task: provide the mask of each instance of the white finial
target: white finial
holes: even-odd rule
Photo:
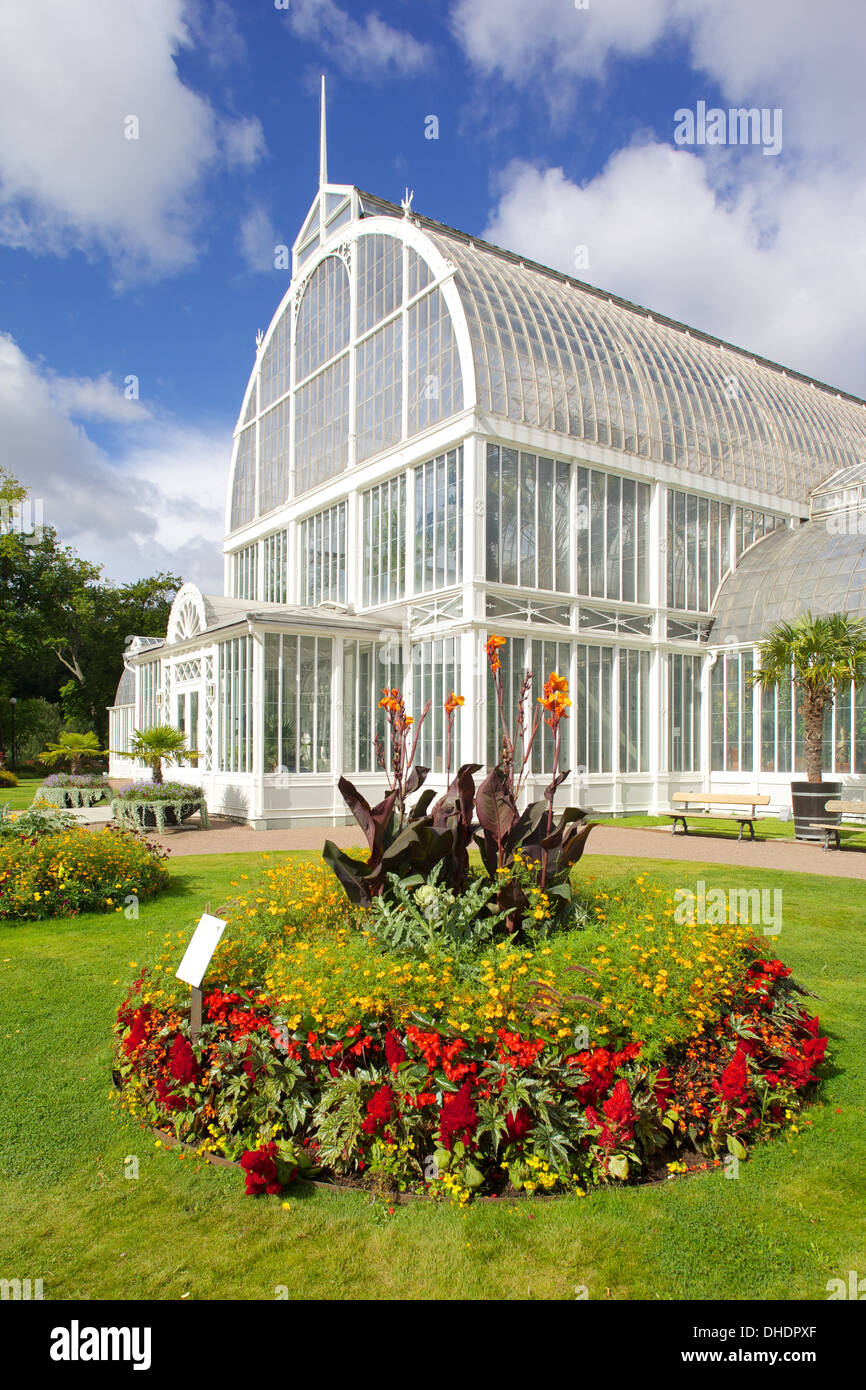
[[[320,164],[319,183],[320,189],[328,183],[327,171],[327,142],[326,119],[326,87],[325,74],[321,75],[321,103],[320,126]]]
[[[401,204],[405,217],[409,216],[412,210],[412,204],[414,197],[414,190],[409,191],[408,186],[405,190],[405,194]]]
[[[256,335],[256,344],[257,350],[260,350],[264,339],[264,335],[263,330],[259,329]]]

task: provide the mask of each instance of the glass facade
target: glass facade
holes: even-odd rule
[[[361,461],[381,452],[400,441],[402,434],[402,320],[396,317],[361,343],[357,350],[356,381],[356,458]]]
[[[496,445],[488,445],[486,484],[486,571],[489,582],[566,592],[570,590],[570,466],[559,461]]]
[[[708,613],[721,580],[730,568],[730,544],[731,507],[727,504],[668,488],[667,493],[667,603],[669,608]]]
[[[642,603],[649,603],[649,562],[648,555],[650,496],[650,486],[628,478],[580,467],[577,471],[577,591],[580,595]]]
[[[450,314],[441,291],[437,288],[409,307],[408,315],[408,435],[412,436],[462,410],[464,402],[459,353]]]
[[[531,668],[533,677],[527,714],[531,722],[534,717],[538,699],[542,696],[545,682],[553,672],[567,679],[571,680],[571,644],[564,642],[534,640],[531,644]],[[539,710],[542,720],[533,743],[531,767],[534,773],[551,774],[553,770],[554,750],[554,737],[543,710]],[[560,745],[558,767],[562,770],[569,769],[570,719],[562,719],[560,726]]]
[[[645,650],[631,650],[622,648],[617,653],[619,672],[619,760],[618,769],[621,774],[648,772],[650,765],[650,717],[649,694],[651,653]]]
[[[749,508],[738,506],[734,510],[734,537],[735,553],[738,558],[746,549],[778,526],[785,526],[785,518]]]
[[[696,772],[701,770],[701,678],[703,657],[670,653],[668,657],[668,762],[670,772]]]
[[[231,558],[232,588],[232,595],[242,599],[255,600],[258,596],[258,546],[254,544],[233,553]]]
[[[262,417],[259,426],[259,481],[258,512],[262,514],[272,510],[286,501],[288,497],[288,473],[290,402],[286,400],[267,411]]]
[[[576,671],[572,696],[575,724],[576,749],[575,764],[578,770],[588,774],[609,773],[613,771],[613,685],[614,651],[608,647],[577,645],[576,650]]]
[[[406,476],[402,475],[371,489],[363,494],[362,513],[362,537],[364,562],[363,601],[366,607],[395,601],[404,596],[406,579]]]
[[[388,757],[386,713],[378,707],[383,689],[401,685],[402,673],[391,665],[392,650],[389,645],[360,641],[343,641],[343,772],[374,772],[379,768],[374,741],[376,737]]]
[[[460,583],[462,575],[463,453],[460,447],[416,467],[414,479],[415,497],[415,593],[423,593]]]
[[[455,638],[447,637],[415,644],[412,649],[413,691],[413,714],[417,723],[426,703],[430,701],[430,709],[420,732],[416,761],[417,765],[428,767],[435,773],[445,771],[447,718],[443,709],[445,701],[452,690],[460,695],[458,644]],[[452,773],[456,768],[459,758],[458,751],[452,748]],[[459,719],[455,726],[459,734]]]
[[[288,530],[282,530],[263,538],[263,549],[264,601],[286,604],[288,592]]]
[[[711,670],[711,767],[713,771],[742,772],[751,776],[753,769],[753,722],[754,688],[749,677],[754,668],[754,654],[750,651],[730,654],[721,653]]]
[[[252,771],[253,757],[253,701],[252,697],[253,657],[252,637],[248,635],[218,643],[218,685],[219,711],[217,768],[222,772],[248,773]]]
[[[328,601],[344,603],[346,599],[346,526],[347,504],[343,502],[302,521],[300,530],[301,604],[313,605]]]
[[[264,644],[264,768],[266,773],[322,773],[331,771],[331,732],[333,639],[292,635],[266,634]]]

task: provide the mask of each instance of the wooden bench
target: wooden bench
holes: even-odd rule
[[[703,816],[735,820],[739,823],[738,844],[742,838],[744,827],[749,826],[751,839],[755,839],[754,823],[757,818],[757,807],[770,805],[770,796],[750,792],[734,793],[678,792],[671,797],[673,807],[681,808],[667,813],[672,820],[671,832],[676,833],[678,822],[682,822],[684,833],[688,833],[687,817],[693,819]],[[729,809],[718,812],[713,810],[716,806]],[[690,806],[700,807],[700,810],[689,810]]]
[[[813,823],[809,828],[821,831],[824,836],[823,851],[829,849],[831,837],[835,837],[835,848],[842,849],[840,833],[847,830],[853,833],[863,833],[866,829],[866,801],[856,800],[830,799],[825,804],[825,811],[836,816],[835,823]],[[847,815],[855,818],[855,823],[842,824],[842,815]]]

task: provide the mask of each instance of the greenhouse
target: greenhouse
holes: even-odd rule
[[[223,596],[206,595],[188,583],[176,597],[165,639],[133,641],[111,722],[111,748],[126,749],[132,729],[168,722],[183,730],[199,758],[177,775],[204,787],[211,812],[236,816],[259,828],[347,819],[336,782],[344,772],[372,796],[384,785],[374,739],[383,732],[380,692],[396,684],[417,719],[430,701],[418,756],[436,786],[445,778],[445,699],[453,689],[466,698],[457,720],[457,761],[493,764],[499,741],[482,646],[491,631],[503,635],[507,699],[513,707],[525,669],[533,672],[533,702],[551,669],[569,678],[573,702],[562,757],[570,772],[559,797],[604,812],[665,809],[676,790],[756,788],[787,805],[791,773],[802,770],[802,729],[791,690],[761,699],[748,680],[760,635],[778,618],[839,607],[866,616],[866,403],[425,217],[327,178],[324,160],[320,188],[293,248],[291,282],[257,351],[237,423],[227,500]],[[866,787],[866,697],[848,692],[827,721],[827,769]],[[542,794],[553,754],[546,729],[535,745],[530,798]],[[115,753],[112,773],[134,772],[134,763]]]

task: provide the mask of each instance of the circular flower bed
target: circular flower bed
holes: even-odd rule
[[[0,839],[0,920],[21,919],[39,920],[76,915],[83,912],[121,912],[128,898],[147,899],[167,885],[168,877],[163,850],[119,829],[91,830],[76,828],[26,839],[16,835]]]
[[[111,791],[111,785],[107,777],[100,774],[73,775],[65,773],[51,774],[43,781],[34,800],[35,804],[63,808],[89,807],[103,801]]]
[[[118,823],[141,829],[157,829],[160,833],[168,826],[176,826],[200,812],[203,827],[209,825],[204,794],[197,788],[181,783],[170,783],[136,782],[118,791],[112,803],[112,814]]]
[[[317,1174],[386,1191],[417,1191],[465,1202],[474,1194],[584,1192],[598,1184],[643,1181],[681,1171],[685,1163],[710,1165],[743,1160],[751,1143],[782,1131],[805,1104],[827,1045],[787,968],[744,928],[678,922],[666,893],[639,878],[629,894],[583,891],[571,929],[547,935],[542,898],[532,914],[538,925],[532,940],[486,939],[470,955],[434,943],[424,952],[385,944],[372,910],[352,910],[323,864],[293,860],[266,871],[261,882],[241,881],[230,921],[210,968],[201,1033],[190,1038],[187,997],[175,977],[176,941],[155,968],[137,978],[118,1013],[116,1074],[125,1111],[143,1123],[168,1129],[201,1152],[241,1161],[248,1193],[276,1192],[294,1177]]]

